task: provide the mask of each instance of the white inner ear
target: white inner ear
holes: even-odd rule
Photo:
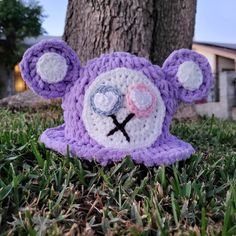
[[[52,52],[47,52],[40,57],[37,63],[36,68],[37,73],[39,74],[42,80],[51,84],[53,84],[62,81],[66,75],[68,66],[67,67],[66,59],[62,56],[56,53]]]
[[[203,82],[203,75],[201,70],[197,64],[192,61],[186,61],[180,65],[178,69],[177,76],[179,81],[185,89],[192,91],[199,89],[199,88]]]

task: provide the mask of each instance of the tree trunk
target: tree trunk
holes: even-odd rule
[[[129,1],[125,0],[69,0],[67,12],[64,39],[78,54],[82,63],[103,53],[118,51],[125,51],[130,52],[139,56],[143,56],[149,59],[153,62],[161,65],[167,56],[175,49],[184,47],[189,48],[191,47],[194,30],[196,5],[196,0],[174,0],[170,1],[162,0],[133,0]]]
[[[11,96],[14,95],[15,91],[14,93],[15,90],[14,89],[15,84],[14,81],[14,76],[13,69],[11,70],[12,69],[7,69],[6,73],[7,75],[7,96]]]

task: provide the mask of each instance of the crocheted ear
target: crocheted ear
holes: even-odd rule
[[[164,63],[162,68],[166,75],[166,78],[172,82],[174,86],[178,88],[178,98],[186,102],[191,102],[202,99],[202,98],[206,97],[212,85],[213,79],[210,65],[209,65],[208,61],[204,56],[193,51],[188,49],[182,49],[172,52]]]
[[[48,98],[52,98],[63,97],[66,91],[67,85],[72,84],[78,77],[79,73],[80,63],[78,58],[76,54],[64,41],[58,40],[52,39],[54,40],[44,40],[30,48],[26,51],[20,64],[21,73],[28,86],[37,94],[43,97]]]

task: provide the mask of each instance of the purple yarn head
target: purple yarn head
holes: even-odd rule
[[[31,89],[37,94],[46,98],[62,97],[63,101],[62,106],[64,113],[64,124],[58,127],[48,129],[41,135],[40,140],[48,147],[60,153],[65,154],[69,148],[71,154],[82,159],[95,160],[104,165],[110,162],[118,162],[128,155],[137,163],[142,163],[148,166],[152,166],[164,164],[170,164],[176,161],[188,158],[194,151],[191,145],[170,134],[169,129],[172,117],[176,110],[180,101],[193,102],[204,98],[208,93],[211,87],[213,78],[209,64],[205,57],[188,49],[181,49],[173,52],[165,61],[162,68],[151,63],[146,59],[123,52],[117,52],[103,55],[88,62],[85,66],[81,66],[78,58],[73,50],[62,41],[54,40],[47,40],[39,43],[26,51],[20,65],[23,78]]]

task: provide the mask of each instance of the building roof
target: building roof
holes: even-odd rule
[[[202,51],[209,52],[209,53],[221,56],[232,59],[236,61],[236,44],[221,43],[211,42],[202,42],[194,41],[192,46],[193,50],[197,50],[195,49]]]
[[[25,45],[30,46],[31,46],[41,41],[41,40],[50,39],[60,39],[63,37],[57,36],[42,35],[35,38],[31,37],[29,37],[25,38],[23,42]]]
[[[231,43],[226,43],[210,42],[199,41],[195,41],[192,43],[206,46],[217,47],[227,49],[236,50],[236,42],[235,44]]]

